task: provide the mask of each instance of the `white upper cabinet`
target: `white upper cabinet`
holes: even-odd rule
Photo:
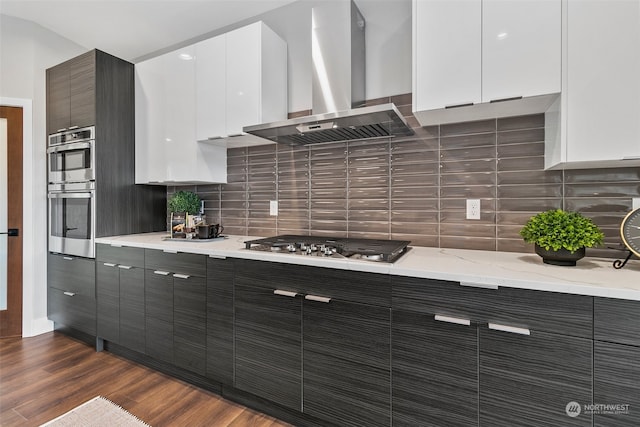
[[[287,68],[286,43],[260,21],[239,29],[136,64],[136,183],[161,184],[226,183],[226,147],[271,143],[273,142],[242,133],[242,126],[287,119]]]
[[[197,136],[199,141],[207,141],[231,147],[236,146],[261,144],[273,142],[242,133],[242,127],[274,121],[286,120],[288,112],[287,85],[287,47],[285,42],[264,23],[260,21],[196,45],[196,59],[198,110]],[[216,82],[202,83],[207,80],[214,80]]]
[[[482,100],[486,102],[514,97],[526,97],[561,92],[561,0],[482,0]]]
[[[196,137],[200,142],[209,138],[220,137],[226,135],[226,44],[226,37],[223,35],[199,42],[195,46],[195,61],[196,67],[195,71],[196,81]]]
[[[167,185],[171,184],[194,183],[226,182],[226,151],[223,147],[204,146],[196,141],[196,97],[195,46],[189,46],[140,63],[136,65],[136,183]]]
[[[547,111],[561,89],[561,0],[413,0],[414,34],[413,110],[416,117],[422,125],[428,125]]]
[[[551,168],[613,167],[640,166],[640,0],[601,0],[581,1],[569,0],[566,5],[566,26],[568,30],[563,33],[563,45],[565,52],[563,67],[563,86],[562,99],[553,111],[546,115],[546,167]]]
[[[419,111],[481,102],[481,65],[482,61],[481,24],[481,2],[477,0],[445,0],[441,1],[414,1],[414,16],[418,17],[414,29],[414,53],[416,72],[414,76],[414,91],[415,109]]]

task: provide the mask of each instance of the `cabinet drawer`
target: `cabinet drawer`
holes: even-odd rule
[[[393,277],[393,308],[423,313],[444,315],[463,318],[479,323],[496,323],[521,328],[558,333],[588,338],[592,338],[593,318],[593,297],[501,287],[497,289],[488,289],[462,286],[456,282],[402,277]]]
[[[49,287],[48,292],[48,300],[47,302],[49,319],[57,323],[74,328],[92,335],[96,335],[96,298],[80,294],[70,295],[70,293],[57,289]]]
[[[327,268],[303,266],[272,262],[244,260],[236,260],[236,284],[272,288],[277,287],[278,289],[296,292],[303,295],[313,295],[331,298],[336,300],[376,305],[387,307],[391,307],[391,288],[389,276],[384,274],[367,273]]]
[[[145,267],[148,269],[168,271],[172,273],[179,273],[204,277],[206,276],[206,256],[202,255],[178,252],[179,253],[170,253],[159,250],[145,249]]]
[[[95,259],[89,259],[50,253],[48,257],[48,286],[62,291],[69,292],[95,298]]]
[[[631,345],[640,346],[640,301],[636,301],[604,298],[595,298],[594,303],[594,339],[599,340]]]
[[[99,262],[108,262],[121,265],[125,265],[137,267],[144,267],[144,248],[122,247],[116,247],[105,244],[96,244],[96,260]]]

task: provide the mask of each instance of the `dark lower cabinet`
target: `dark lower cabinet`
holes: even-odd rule
[[[465,325],[436,321],[433,315],[397,310],[392,312],[392,370],[393,386],[392,390],[393,426],[421,426],[462,427],[478,425],[478,329],[476,325]]]
[[[145,350],[145,297],[144,286],[145,270],[139,267],[135,267],[130,269],[120,269],[120,292],[119,299],[120,327],[119,336],[120,340],[119,344],[130,349],[143,353]]]
[[[326,302],[304,300],[303,309],[303,413],[344,426],[389,426],[391,422],[391,373],[390,369],[391,355],[391,315],[390,308],[333,300]]]
[[[58,324],[68,326],[94,336],[96,335],[96,302],[95,279],[95,260],[49,253],[47,263],[47,273],[48,289],[47,310],[48,318]]]
[[[206,376],[227,385],[233,385],[234,351],[233,297],[234,273],[234,261],[231,259],[209,258],[207,260],[207,278],[206,313],[207,317],[206,334]]]
[[[146,353],[150,356],[169,363],[174,363],[174,319],[173,278],[169,272],[157,270],[145,270],[145,341]]]
[[[533,427],[548,426],[592,426],[592,415],[583,412],[573,418],[567,414],[567,405],[573,402],[589,405],[592,401],[592,386],[593,340],[535,331],[530,336],[491,330],[485,327],[480,327],[479,375],[480,407],[480,425],[496,427],[527,426]]]
[[[206,373],[206,318],[207,314],[206,299],[206,279],[202,277],[179,274],[174,274],[173,286],[174,320],[174,363],[181,368],[203,375]]]
[[[111,342],[120,343],[120,273],[117,264],[108,262],[104,262],[98,259],[96,266],[96,288],[97,310],[97,336]]]
[[[275,294],[273,289],[248,286],[235,284],[234,298],[235,326],[235,387],[276,403],[298,411],[302,410],[301,402],[302,394],[302,328],[301,324],[302,298]]]
[[[594,418],[594,426],[628,427],[640,425],[640,301],[623,300],[606,298],[595,298],[594,305],[594,404],[599,405],[595,407]],[[613,405],[608,407],[600,405]],[[614,405],[627,405],[623,407]]]
[[[595,341],[594,346],[594,404],[599,405],[594,408],[594,426],[601,427],[634,427],[640,425],[640,347],[605,342]],[[608,407],[600,405],[613,405]]]

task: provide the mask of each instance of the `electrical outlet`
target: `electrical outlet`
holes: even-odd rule
[[[270,216],[277,216],[278,214],[278,201],[271,200],[270,203]]]
[[[481,211],[480,205],[481,207],[480,199],[467,199],[466,202],[466,219],[480,219],[480,209]]]
[[[632,208],[633,210],[638,209],[640,208],[640,198],[632,198]]]

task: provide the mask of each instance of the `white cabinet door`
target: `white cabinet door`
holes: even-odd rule
[[[430,110],[465,104],[481,102],[481,0],[417,0],[414,4],[414,17],[415,21],[414,34],[414,98],[415,102],[414,110]]]
[[[165,96],[164,101],[165,115],[164,126],[165,150],[167,162],[167,181],[187,181],[193,179],[193,174],[195,170],[195,155],[197,143],[195,133],[195,50],[193,45],[163,55],[164,65],[164,82]]]
[[[226,35],[221,35],[195,44],[196,78],[196,135],[198,142],[227,136],[226,124]]]
[[[482,0],[482,100],[486,102],[514,97],[526,97],[561,92],[561,0]]]
[[[164,106],[165,102],[163,60],[162,56],[139,63],[135,67],[135,174],[135,183],[140,184],[151,183],[166,180],[166,169],[164,127]]]
[[[566,109],[562,113],[567,125],[567,162],[615,160],[630,158],[640,158],[640,1],[636,0],[568,1],[568,23],[567,46],[568,59],[567,72],[568,95]],[[624,161],[617,166],[625,166]]]
[[[262,63],[261,32],[262,22],[257,23],[226,33],[226,103],[227,107],[226,124],[227,134],[231,136],[242,134],[242,126],[258,124],[262,121],[259,108],[261,101],[261,81]]]

